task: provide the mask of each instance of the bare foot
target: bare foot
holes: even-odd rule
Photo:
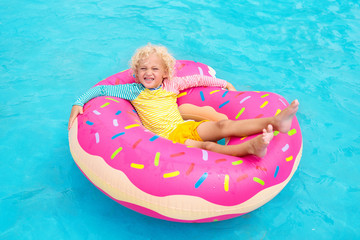
[[[250,148],[249,153],[253,155],[255,155],[262,158],[263,157],[266,155],[267,151],[267,147],[272,139],[274,135],[273,134],[273,129],[272,125],[268,125],[267,129],[263,129],[263,134],[256,137],[249,141],[250,145]]]
[[[294,117],[299,107],[299,103],[298,100],[294,100],[288,107],[283,110],[276,116],[273,118],[275,119],[274,124],[275,129],[283,133],[285,133],[289,131],[291,127],[293,117]]]

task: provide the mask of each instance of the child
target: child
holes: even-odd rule
[[[91,99],[100,96],[112,96],[122,98],[131,101],[137,112],[144,126],[154,133],[173,141],[207,150],[234,156],[242,156],[252,154],[261,157],[265,156],[268,145],[273,137],[273,129],[283,132],[289,131],[299,104],[297,100],[293,101],[289,106],[276,116],[267,118],[250,119],[235,121],[231,120],[211,121],[203,121],[199,122],[191,121],[186,122],[182,119],[176,102],[179,91],[187,88],[201,86],[216,86],[225,88],[234,92],[235,88],[231,84],[223,80],[210,77],[197,75],[182,77],[174,77],[173,72],[175,64],[175,59],[170,55],[165,47],[148,44],[148,45],[137,50],[131,61],[131,67],[134,73],[137,83],[117,85],[105,85],[94,87],[84,94],[75,102],[71,111],[69,122],[69,130],[78,114],[83,114],[83,105]],[[259,133],[262,132],[262,134],[244,143],[236,145],[220,145],[215,142],[223,138],[233,136],[241,137]]]

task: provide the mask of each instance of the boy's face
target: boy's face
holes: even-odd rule
[[[166,74],[162,59],[156,54],[151,54],[148,59],[143,59],[140,63],[140,64],[137,70],[137,77],[140,83],[145,87],[149,89],[152,88],[158,88],[162,83],[165,77],[166,78],[167,78],[167,74]]]

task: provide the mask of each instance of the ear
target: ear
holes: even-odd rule
[[[162,77],[164,79],[162,80],[169,79],[169,74],[166,72],[165,72]]]
[[[132,72],[132,76],[133,76],[136,83],[140,83],[140,82],[137,77],[138,75],[138,73],[133,71]]]

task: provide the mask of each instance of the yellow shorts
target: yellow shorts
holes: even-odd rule
[[[179,143],[184,144],[187,139],[189,139],[197,141],[203,141],[199,135],[196,129],[201,123],[207,121],[205,120],[203,121],[197,122],[193,121],[189,121],[179,124],[169,135],[168,139],[175,142]]]

